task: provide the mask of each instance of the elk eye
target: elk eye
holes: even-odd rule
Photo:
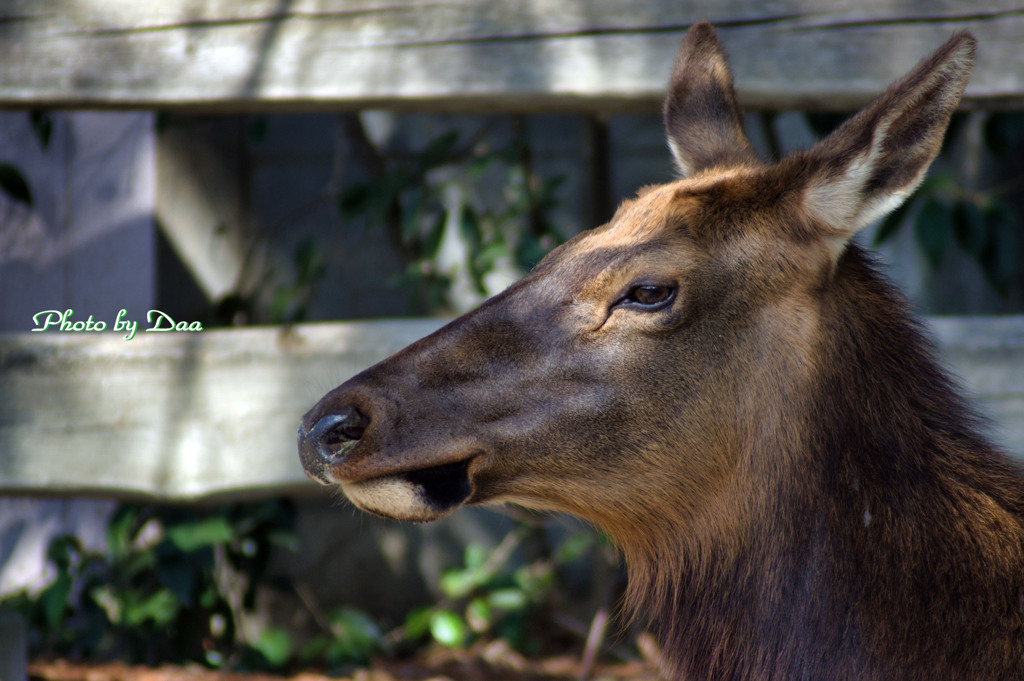
[[[670,304],[674,298],[676,290],[674,286],[651,284],[642,284],[633,287],[620,302],[620,304],[646,311],[653,311],[661,309]]]

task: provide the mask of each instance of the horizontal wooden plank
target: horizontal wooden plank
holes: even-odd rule
[[[0,491],[38,494],[138,496],[171,500],[230,495],[243,490],[246,497],[313,490],[299,466],[295,437],[300,417],[330,388],[441,325],[436,320],[300,326],[290,330],[260,328],[192,333],[139,333],[127,342],[122,333],[29,333],[0,336]]]
[[[1007,450],[1024,459],[1024,317],[966,317],[932,318],[929,323],[948,367],[964,387],[982,414],[990,420],[989,435]]]
[[[135,496],[174,500],[311,493],[318,489],[304,477],[298,462],[294,437],[300,416],[327,391],[364,368],[439,327],[437,320],[399,321],[302,325],[290,329],[266,328],[173,334],[141,333],[128,342],[118,333],[26,333],[0,336],[0,494]],[[947,362],[964,380],[983,412],[995,420],[994,437],[1018,455],[1024,454],[1024,317],[935,319],[931,324]]]
[[[656,111],[674,55],[686,27],[703,18],[716,23],[734,64],[741,101],[750,106],[777,109],[851,109],[865,102],[957,30],[972,30],[980,40],[978,64],[965,101],[978,106],[1024,106],[1024,8],[1009,0],[982,4],[961,0],[693,0],[685,3],[672,0],[462,0],[458,3],[364,0],[228,0],[5,0],[0,7],[0,107],[146,108],[226,111],[391,108],[427,110]]]

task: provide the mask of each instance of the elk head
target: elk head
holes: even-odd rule
[[[848,241],[858,231],[896,206],[916,187],[934,156],[969,75],[974,41],[961,33],[820,144],[770,165],[759,161],[748,141],[725,57],[712,27],[699,23],[690,30],[675,63],[664,111],[669,146],[684,179],[644,189],[620,206],[608,224],[581,234],[552,252],[526,277],[476,309],[327,393],[304,417],[299,432],[299,452],[307,475],[324,484],[338,485],[355,505],[377,515],[409,521],[438,520],[463,505],[509,502],[533,508],[568,512],[594,522],[623,546],[647,544],[668,532],[729,523],[718,509],[743,507],[743,493],[761,472],[779,467],[800,436],[793,415],[802,413],[823,357],[822,328],[835,322],[830,311],[851,285],[842,272],[863,257]]]

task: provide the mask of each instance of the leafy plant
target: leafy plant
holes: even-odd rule
[[[463,279],[480,300],[496,292],[488,282],[489,274],[504,269],[520,274],[536,265],[545,253],[564,239],[549,217],[550,210],[557,205],[557,192],[563,178],[542,179],[533,172],[529,142],[521,126],[509,144],[495,149],[480,138],[463,143],[458,132],[450,131],[436,136],[419,151],[407,156],[391,155],[374,146],[360,125],[354,132],[366,153],[372,155],[375,171],[369,179],[352,183],[341,193],[338,204],[343,218],[365,218],[371,227],[384,229],[407,267],[402,282],[418,291],[419,305],[429,310],[459,308],[451,296],[454,283]],[[444,244],[454,239],[462,243],[464,254],[458,262],[445,261]],[[486,188],[497,181],[502,190],[496,196]]]
[[[291,283],[281,284],[276,287],[270,306],[270,322],[275,323],[296,323],[307,319],[310,305],[318,289],[319,284],[328,269],[315,240],[311,237],[302,241],[293,253],[293,262],[295,278]]]
[[[1011,204],[993,192],[971,192],[961,187],[947,174],[937,174],[926,179],[911,198],[881,222],[874,238],[874,245],[881,245],[890,239],[906,224],[912,224],[914,236],[921,251],[929,265],[936,270],[940,267],[949,249],[956,246],[975,260],[990,286],[1002,296],[1006,296],[1018,270],[1018,216]]]
[[[481,638],[503,638],[522,651],[543,647],[541,642],[531,638],[531,634],[544,629],[538,625],[552,605],[552,598],[559,589],[558,568],[577,560],[595,541],[594,532],[584,531],[571,534],[553,551],[547,551],[522,565],[512,566],[511,558],[524,542],[535,540],[543,534],[540,527],[521,521],[492,551],[479,543],[471,543],[465,548],[463,565],[445,570],[440,581],[441,599],[433,605],[411,611],[401,627],[389,633],[385,640],[388,645],[429,640],[450,648],[464,648]]]
[[[342,219],[384,231],[404,266],[404,273],[388,282],[391,288],[411,291],[413,312],[457,312],[493,294],[529,269],[564,238],[549,216],[557,202],[557,193],[563,178],[542,178],[532,170],[532,154],[524,125],[517,126],[511,140],[496,147],[489,143],[489,127],[469,140],[453,130],[441,133],[413,152],[401,153],[373,144],[357,115],[341,117],[350,145],[370,174],[335,191],[336,205]],[[212,323],[233,324],[257,320],[273,323],[293,323],[306,320],[327,269],[317,240],[311,236],[296,247],[287,274],[267,263],[259,248],[250,248],[236,290],[216,301]],[[250,139],[257,139],[265,133],[265,119],[255,117],[248,128]],[[256,241],[267,235],[254,235]]]
[[[320,662],[330,669],[334,669],[353,664],[365,664],[373,654],[380,652],[385,648],[381,631],[376,622],[365,613],[353,608],[340,608],[329,615],[327,622],[327,630],[311,639],[297,655],[299,660],[307,664],[314,661]]]
[[[0,162],[0,189],[10,198],[31,207],[35,204],[29,185],[24,176],[19,169],[10,163]]]
[[[7,195],[11,200],[24,204],[31,209],[34,205],[34,198],[29,184],[21,170],[16,166],[8,162],[0,162],[0,191]],[[52,117],[46,112],[34,111],[29,113],[29,121],[36,138],[43,150],[48,149],[52,138],[53,126]]]
[[[273,635],[251,641],[245,638],[244,618],[266,567],[271,545],[293,545],[292,512],[286,503],[270,502],[211,511],[132,505],[121,505],[108,522],[106,551],[87,550],[76,536],[61,536],[52,540],[47,556],[56,569],[56,579],[35,597],[22,592],[3,603],[19,610],[30,624],[32,654],[145,663],[191,660],[217,666],[232,660],[273,663],[276,659],[268,642]]]

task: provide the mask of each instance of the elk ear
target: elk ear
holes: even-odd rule
[[[823,227],[837,257],[855,233],[899,206],[916,188],[938,152],[951,115],[959,102],[972,69],[976,40],[965,32],[956,35],[868,106],[807,153],[811,174],[803,200],[808,214]]]
[[[713,166],[734,166],[757,161],[757,157],[744,132],[743,115],[734,90],[732,76],[722,47],[712,26],[706,22],[700,22],[689,29],[675,61],[663,110],[667,139],[678,169],[683,176],[689,176]]]

